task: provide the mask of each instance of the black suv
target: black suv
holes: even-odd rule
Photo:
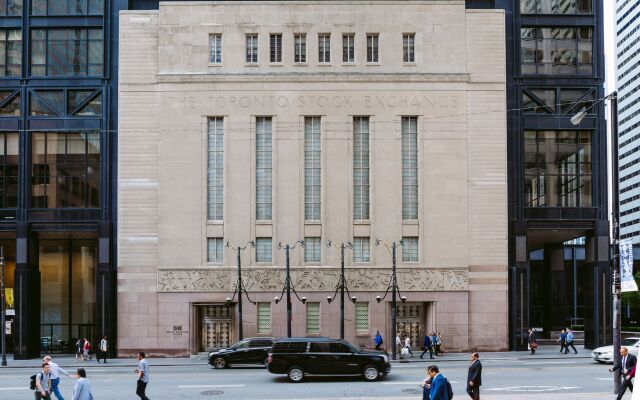
[[[374,381],[390,372],[391,367],[388,356],[385,352],[373,350],[360,350],[344,340],[325,338],[289,338],[279,340],[274,343],[269,354],[267,365],[269,372],[276,374],[287,374],[290,382],[301,382],[305,375],[360,375],[367,381]]]
[[[209,364],[218,369],[225,368],[233,364],[262,364],[266,366],[268,354],[276,338],[268,337],[259,337],[257,338],[248,338],[238,342],[229,348],[213,351],[209,353]]]

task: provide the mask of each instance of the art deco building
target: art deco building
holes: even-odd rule
[[[286,336],[286,306],[273,301],[285,284],[285,245],[305,240],[291,252],[291,282],[305,304],[293,299],[293,336],[339,336],[339,303],[327,303],[339,280],[340,253],[326,242],[351,244],[346,253],[346,283],[356,303],[346,303],[345,338],[356,344],[371,346],[371,336],[379,329],[390,343],[390,298],[377,302],[390,283],[392,256],[385,244],[402,244],[397,250],[398,285],[407,303],[399,303],[397,330],[409,334],[415,345],[426,331],[440,331],[448,350],[503,350],[508,348],[508,232],[505,14],[502,10],[466,10],[464,1],[370,1],[365,7],[357,1],[253,2],[162,2],[156,11],[127,11],[120,14],[118,209],[118,353],[124,355],[141,348],[151,354],[186,355],[224,346],[238,339],[237,296],[229,307],[237,276],[235,248],[253,241],[241,254],[244,285],[254,305],[244,298],[243,331],[245,336]]]

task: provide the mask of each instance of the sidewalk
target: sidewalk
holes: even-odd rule
[[[536,352],[536,356],[530,356],[528,351],[510,352],[494,352],[480,353],[480,360],[519,360],[542,359],[573,359],[577,358],[584,359],[591,358],[591,350],[585,350],[583,346],[576,346],[579,354],[559,354],[559,346],[540,346]],[[137,367],[137,360],[133,355],[129,358],[108,359],[107,364],[95,362],[95,355],[92,360],[76,363],[74,355],[53,355],[53,360],[63,368],[86,367]],[[185,358],[147,358],[154,367],[171,366],[208,365],[207,354],[200,354]],[[395,363],[420,363],[429,364],[437,362],[469,362],[469,353],[446,353],[431,361],[426,353],[424,360],[419,358],[421,351],[414,351],[414,357],[390,362]],[[13,360],[13,355],[7,355],[7,367],[0,367],[0,371],[9,368],[32,368],[39,366],[41,358],[26,360]]]

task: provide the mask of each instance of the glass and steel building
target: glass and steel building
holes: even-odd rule
[[[506,10],[507,22],[508,155],[509,165],[509,299],[510,349],[526,349],[528,328],[534,328],[543,336],[550,336],[565,327],[585,328],[585,347],[592,348],[611,341],[611,317],[607,190],[607,147],[604,99],[603,11],[601,0],[467,0],[467,8],[501,8]],[[590,112],[578,126],[571,125],[570,118],[584,108]]]

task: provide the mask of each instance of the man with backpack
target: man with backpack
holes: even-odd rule
[[[31,387],[35,392],[35,400],[51,400],[50,373],[50,368],[48,363],[42,363],[42,371],[36,375],[31,377]]]
[[[383,343],[383,340],[381,335],[379,331],[376,331],[376,334],[374,338],[375,348],[376,350],[380,350]]]
[[[431,378],[429,392],[429,400],[453,400],[453,393],[451,385],[447,378],[446,378],[439,372],[439,368],[435,365],[428,366],[428,373]]]

